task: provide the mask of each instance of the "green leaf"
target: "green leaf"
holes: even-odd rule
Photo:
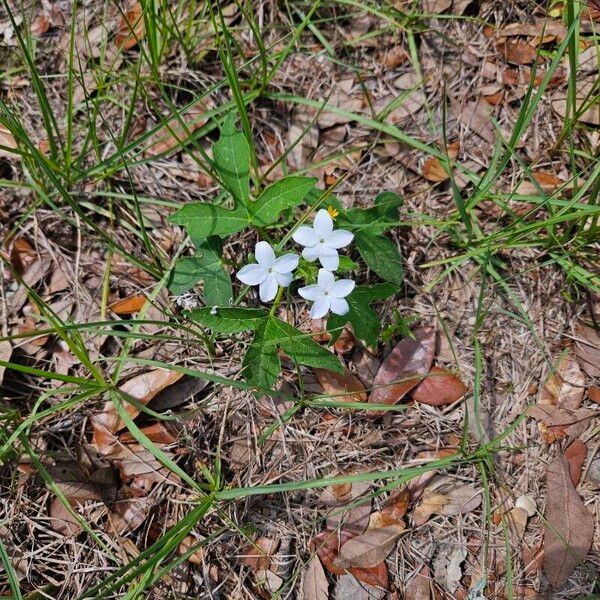
[[[225,187],[232,195],[235,201],[247,206],[250,199],[250,149],[243,132],[235,128],[236,114],[232,111],[226,118],[221,128],[219,140],[212,145],[214,165]]]
[[[402,283],[403,277],[403,271],[401,257],[398,249],[394,243],[383,235],[373,235],[364,231],[360,231],[355,234],[355,240],[356,246],[361,256],[367,265],[369,267],[383,279],[392,283],[398,286]]]
[[[233,294],[230,276],[224,268],[221,258],[221,245],[219,239],[212,237],[201,243],[196,243],[198,254],[194,256],[181,259],[177,262],[171,276],[168,286],[173,293],[183,294],[200,281],[204,281],[204,302],[209,305],[227,305]]]
[[[185,226],[191,238],[200,239],[215,235],[220,236],[226,236],[241,230],[249,225],[249,219],[245,210],[241,208],[232,210],[206,203],[191,203],[185,205],[169,218],[169,222]]]
[[[295,207],[302,203],[307,194],[314,188],[317,180],[313,178],[294,176],[289,176],[267,187],[257,200],[249,207],[251,212],[250,218],[253,224],[259,227],[265,226],[276,222],[281,212],[287,209]]]
[[[342,373],[342,367],[337,357],[313,341],[311,337],[262,310],[243,308],[220,308],[212,309],[207,307],[187,313],[190,318],[210,328],[217,333],[228,334],[251,330],[255,332],[254,339],[249,346],[243,361],[244,375],[246,380],[264,391],[270,390],[281,372],[281,365],[277,349],[281,348],[295,364],[322,368]]]
[[[339,273],[346,273],[358,269],[358,264],[348,257],[344,255],[339,255],[339,265],[337,271]]]
[[[389,283],[383,283],[372,286],[362,286],[355,288],[347,298],[350,309],[346,315],[341,316],[333,314],[328,319],[327,325],[332,337],[332,342],[335,342],[341,333],[343,326],[347,323],[351,323],[356,337],[365,341],[367,345],[372,347],[376,346],[380,330],[380,320],[377,314],[370,306],[374,301],[386,299],[398,291],[397,287]]]
[[[245,380],[264,391],[271,390],[274,385],[281,370],[281,363],[277,351],[277,346],[273,344],[268,343],[268,330],[270,319],[266,317],[262,323],[261,327],[257,329],[253,342],[249,346],[243,360],[243,372]]]
[[[389,192],[382,192],[376,198],[373,207],[365,209],[354,208],[348,211],[345,216],[340,214],[340,225],[354,231],[361,231],[374,235],[378,235],[394,227],[398,226],[398,209],[403,203],[403,199],[395,193]]]
[[[227,307],[206,307],[193,310],[186,313],[188,317],[201,324],[212,329],[215,333],[224,334],[238,333],[249,330],[256,330],[264,325],[264,321],[268,315],[265,311],[258,309]]]
[[[270,335],[269,342],[274,343],[281,347],[286,353],[295,363],[313,367],[321,368],[342,373],[343,369],[338,358],[313,340],[311,336],[300,331],[280,320],[272,317],[272,322],[269,331]]]

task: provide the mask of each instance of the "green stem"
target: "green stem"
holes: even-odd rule
[[[269,313],[270,316],[273,316],[279,305],[283,294],[284,288],[280,287],[279,286],[277,294],[274,300],[273,305]]]

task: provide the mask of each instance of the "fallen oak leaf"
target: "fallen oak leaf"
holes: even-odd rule
[[[463,397],[468,392],[468,387],[463,383],[461,379],[448,370],[433,365],[428,375],[419,384],[412,393],[412,397],[415,401],[433,406],[437,406],[454,403]]]
[[[427,565],[423,565],[419,571],[409,580],[406,586],[404,596],[404,600],[427,600],[431,598],[431,573]]]
[[[302,579],[302,586],[303,600],[327,600],[329,597],[329,586],[325,572],[318,557],[313,556],[308,563]]]
[[[436,157],[430,157],[425,162],[422,170],[422,174],[425,179],[432,182],[438,183],[446,180],[450,177],[449,173],[440,160]],[[446,149],[447,155],[451,161],[457,157],[461,142],[457,141],[449,143]]]
[[[339,568],[346,569],[352,567],[370,568],[375,566],[382,562],[389,554],[395,545],[398,538],[405,529],[404,525],[397,524],[370,530],[368,530],[364,533],[351,539],[341,546],[339,554],[333,564]]]
[[[504,57],[507,62],[519,65],[526,65],[531,64],[537,60],[540,62],[542,61],[538,58],[538,52],[536,48],[528,43],[519,41],[515,41],[507,39],[497,44],[497,48]]]
[[[422,327],[414,331],[415,339],[403,338],[395,347],[390,354],[382,363],[378,370],[373,383],[373,389],[369,397],[369,403],[393,405],[397,403],[411,390],[415,387],[430,370],[435,351],[435,329],[431,327]],[[374,411],[372,416],[378,416],[381,414]]]
[[[538,187],[542,189],[546,194],[551,194],[559,187],[563,186],[565,182],[552,173],[544,170],[539,170],[537,171],[532,171],[531,175],[537,183],[537,187],[533,182],[528,179],[523,180],[518,186],[516,190],[516,194],[520,195],[535,196],[539,195]]]
[[[343,373],[337,373],[323,369],[315,368],[313,370],[319,383],[325,392],[334,400],[342,402],[365,402],[367,399],[367,393],[364,387],[357,377],[346,368]]]
[[[580,480],[583,466],[587,457],[587,445],[579,439],[577,439],[565,449],[564,455],[569,464],[569,470],[572,482],[574,487],[577,487]]]
[[[335,563],[338,556],[340,547],[356,536],[348,531],[342,530],[337,531],[331,530],[326,530],[312,538],[308,545],[312,552],[316,552],[324,567],[329,572],[337,576],[341,576],[348,572],[353,575],[356,579],[368,585],[380,587],[387,589],[388,585],[388,571],[384,561],[370,568],[352,567],[348,569],[339,567]]]
[[[546,472],[547,500],[545,516],[544,555],[543,569],[552,586],[558,588],[566,583],[575,567],[586,558],[592,544],[594,532],[594,516],[586,507],[574,488],[571,478],[568,460],[562,455],[559,459],[548,465]]]

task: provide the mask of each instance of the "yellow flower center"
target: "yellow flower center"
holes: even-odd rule
[[[329,205],[327,209],[327,211],[332,218],[333,219],[334,219],[339,215],[339,211],[334,208],[333,206]]]

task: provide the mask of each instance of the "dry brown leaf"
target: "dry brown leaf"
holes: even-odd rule
[[[188,552],[194,547],[199,544],[200,540],[196,539],[193,535],[187,535],[182,541],[179,546],[178,551],[180,555],[186,554]],[[205,552],[204,548],[201,546],[186,558],[190,563],[198,565],[202,565]]]
[[[150,144],[144,151],[145,156],[150,157],[161,155],[178,148],[189,139],[192,133],[201,127],[206,123],[206,118],[202,118],[208,110],[211,103],[207,100],[201,100],[196,102],[183,113],[178,116],[172,117],[164,126],[160,127],[150,139]]]
[[[452,0],[423,0],[423,9],[424,13],[429,14],[440,14],[444,12],[450,8],[453,4]]]
[[[370,395],[369,402],[379,404],[396,404],[412,389],[416,386],[429,371],[432,363],[435,351],[435,329],[431,327],[422,327],[414,331],[415,339],[405,338],[400,341],[381,365],[373,383],[373,390]],[[374,412],[375,416],[380,416],[381,412]]]
[[[370,483],[357,481],[352,483],[332,486],[323,489],[320,499],[325,505],[334,507],[328,511],[326,522],[328,529],[335,530],[341,528],[348,532],[356,535],[362,533],[368,525],[372,502],[370,497],[364,497],[370,489]]]
[[[339,554],[334,563],[337,567],[344,569],[352,567],[370,568],[378,565],[387,557],[394,547],[398,538],[402,533],[404,529],[403,525],[398,524],[376,529],[369,530],[362,534],[351,539],[341,546]]]
[[[537,171],[532,171],[531,173],[538,185],[546,194],[550,194],[559,187],[564,185],[564,181],[548,171],[539,170]],[[536,196],[540,195],[538,189],[534,184],[534,183],[527,179],[521,182],[515,192],[520,195]]]
[[[405,589],[404,600],[429,600],[431,597],[431,574],[427,565],[423,565],[421,568],[408,582]]]
[[[359,378],[367,388],[372,388],[374,380],[381,363],[379,357],[372,353],[362,345],[358,345],[352,357],[352,361],[357,374]]]
[[[51,23],[47,16],[44,14],[40,14],[32,21],[30,27],[30,31],[31,35],[38,37],[42,36],[44,34],[49,30]]]
[[[589,388],[588,393],[589,399],[593,402],[597,404],[600,404],[600,388],[595,386],[593,386]]]
[[[452,372],[442,368],[434,366],[424,380],[420,382],[413,392],[412,397],[415,401],[430,405],[436,406],[454,403],[464,396],[468,392],[468,387],[455,375]]]
[[[468,101],[462,104],[457,100],[451,97],[451,104],[452,112],[462,125],[488,143],[493,144],[495,139],[495,133],[492,121],[490,115],[489,107],[484,100],[478,101]]]
[[[325,530],[310,540],[309,546],[312,552],[316,552],[325,568],[331,573],[338,576],[344,575],[346,569],[335,566],[335,561],[338,556],[340,547],[349,540],[356,536],[352,533],[343,530],[339,531]],[[358,580],[365,584],[379,587],[387,589],[388,585],[388,572],[384,561],[372,568],[350,568],[348,571]]]
[[[110,309],[117,315],[130,315],[140,311],[148,299],[143,294],[139,294],[118,300],[110,305]]]
[[[367,399],[367,393],[361,382],[347,368],[342,374],[322,369],[314,368],[313,370],[320,384],[325,392],[334,400],[342,402],[365,402]]]
[[[532,37],[549,36],[547,35],[564,37],[567,33],[567,29],[563,23],[554,19],[537,19],[532,23],[512,23],[501,29],[496,32],[499,37],[520,36]]]
[[[450,477],[443,477],[433,480],[423,493],[420,500],[413,513],[413,524],[419,526],[428,521],[431,516],[435,514],[448,515],[465,514],[478,508],[482,501],[482,494],[474,485],[465,483]]]
[[[339,354],[345,355],[354,350],[356,343],[356,339],[354,335],[348,328],[344,328],[338,338],[334,344],[335,351]]]
[[[50,505],[49,511],[50,525],[55,531],[65,536],[70,537],[75,536],[84,531],[79,522],[64,505],[59,498],[54,498]],[[75,511],[84,502],[75,498],[71,499],[67,498],[68,502]]]
[[[143,8],[140,2],[135,2],[130,9],[126,10],[121,16],[115,40],[116,45],[123,48],[124,50],[128,50],[136,46],[143,37],[145,32],[145,26],[143,16]]]
[[[18,149],[18,146],[12,134],[4,125],[0,124],[0,157],[5,158],[10,158],[19,159],[21,155],[10,151]]]
[[[536,48],[528,43],[524,42],[509,40],[505,40],[497,44],[497,48],[507,62],[519,65],[525,65],[532,64],[536,59],[538,55],[538,52]]]
[[[587,374],[592,377],[600,377],[600,333],[595,329],[580,322],[575,329],[575,334],[576,338],[575,345],[575,353],[580,365]]]
[[[395,69],[402,64],[407,61],[409,57],[407,51],[401,46],[394,46],[388,49],[387,49],[380,55],[379,60],[386,68],[391,70]]]
[[[578,121],[584,122],[591,125],[600,125],[600,104],[597,95],[594,91],[595,87],[595,76],[579,83],[578,83],[575,103],[578,117]],[[555,94],[551,99],[552,106],[558,115],[564,119],[567,118],[567,93],[562,91]]]
[[[548,465],[546,473],[547,493],[547,502],[545,515],[546,521],[544,540],[544,572],[553,587],[558,588],[565,584],[575,567],[584,560],[591,547],[594,533],[594,516],[585,506],[576,491],[571,480],[570,470],[568,460],[562,455],[558,460]]]
[[[313,556],[309,561],[303,574],[302,585],[303,600],[327,600],[329,597],[329,587],[327,578],[318,556]]]
[[[540,390],[538,402],[540,405],[553,406],[558,406],[572,410],[578,409],[581,405],[585,391],[585,378],[577,362],[569,350],[560,357],[553,371],[547,378]]]
[[[581,408],[573,411],[556,406],[539,405],[528,408],[526,415],[538,421],[538,427],[546,443],[551,444],[568,436],[572,439],[578,438],[588,427],[590,419],[594,413],[590,409]]]
[[[277,550],[280,544],[280,540],[266,537],[259,537],[250,545],[246,547],[240,558],[243,563],[256,570],[270,569],[272,557]]]
[[[577,487],[580,480],[583,466],[587,457],[587,445],[579,439],[569,445],[565,450],[564,455],[568,462],[571,479],[574,487]]]
[[[121,499],[114,503],[112,510],[108,515],[108,529],[120,535],[124,535],[138,528],[146,519],[155,502],[153,498],[149,496],[139,497]]]
[[[184,375],[180,380],[169,386],[161,391],[148,403],[148,407],[157,412],[161,412],[172,409],[187,402],[197,394],[205,389],[209,385],[208,381],[201,378]]]
[[[427,180],[435,183],[447,180],[450,176],[440,161],[437,157],[430,157],[425,162],[423,166],[422,173],[423,177]],[[449,159],[453,160],[457,157],[460,146],[460,141],[455,141],[448,144],[446,151]]]
[[[350,574],[345,574],[337,579],[333,591],[333,600],[383,600],[387,597],[386,590],[375,587],[366,585],[358,580]]]
[[[180,372],[159,368],[138,375],[130,379],[120,386],[119,390],[124,394],[137,400],[140,404],[145,405],[160,392],[177,381],[184,375]],[[106,428],[109,432],[114,433],[125,427],[125,423],[119,418],[117,411],[112,401],[107,401],[104,406],[102,412],[94,417],[93,421],[95,428],[99,424]],[[124,409],[133,420],[140,412],[134,404],[123,401]],[[94,431],[93,443],[97,445],[99,449],[103,446],[101,438],[96,440],[96,431]]]
[[[0,341],[0,361],[9,362],[12,354],[12,346],[9,340]],[[0,384],[2,383],[6,367],[4,365],[0,365]]]
[[[169,431],[167,429],[163,423],[158,422],[139,428],[153,443],[167,445],[171,445],[177,442],[177,438]],[[120,443],[127,444],[137,442],[135,437],[130,431],[126,431],[119,437]]]

